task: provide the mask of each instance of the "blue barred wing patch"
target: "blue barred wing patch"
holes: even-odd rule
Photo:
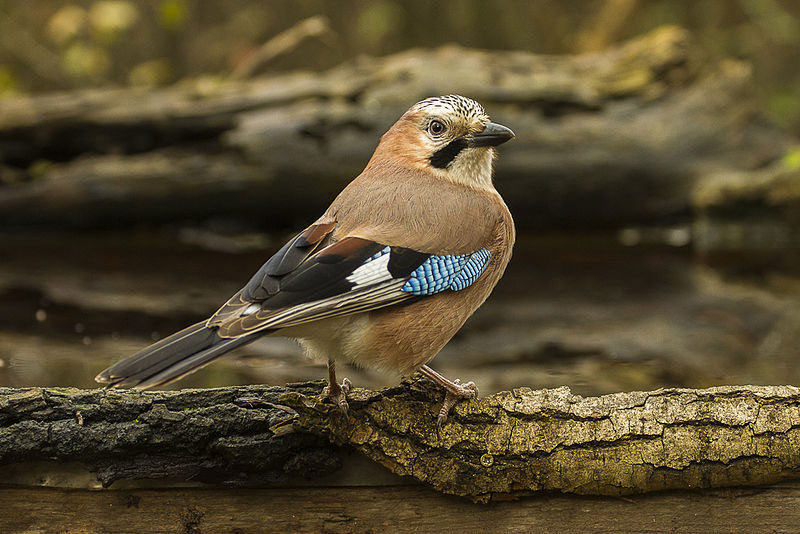
[[[491,254],[487,249],[483,248],[471,254],[431,256],[411,274],[409,279],[401,290],[416,295],[432,295],[448,289],[455,290],[461,290],[471,285],[483,272],[488,264]]]
[[[386,246],[378,252],[376,253],[365,261],[365,263],[377,259],[386,254],[390,253],[390,247]]]
[[[487,249],[483,248],[470,255],[466,263],[460,272],[455,277],[450,285],[450,289],[458,291],[465,288],[473,284],[483,272],[488,264],[491,254]]]

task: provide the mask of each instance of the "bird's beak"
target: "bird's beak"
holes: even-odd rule
[[[500,145],[511,139],[515,136],[512,130],[502,125],[496,123],[488,122],[483,130],[480,132],[466,136],[467,146],[471,148],[476,147],[491,147]]]

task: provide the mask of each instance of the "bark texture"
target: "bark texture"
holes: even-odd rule
[[[228,217],[281,226],[307,223],[320,213],[342,186],[362,170],[383,132],[414,102],[429,95],[457,92],[481,101],[496,121],[510,125],[518,137],[503,147],[495,176],[521,227],[599,226],[660,221],[690,212],[692,184],[710,168],[751,170],[783,156],[792,139],[761,121],[753,94],[750,66],[740,61],[711,62],[682,28],[666,27],[603,52],[576,56],[545,56],[521,52],[488,52],[452,46],[433,50],[417,49],[382,58],[363,58],[321,74],[297,73],[247,81],[196,80],[155,91],[116,89],[0,100],[0,185],[0,223],[7,227],[35,224],[91,226],[215,217]]]
[[[288,389],[277,387],[251,387],[147,393],[118,391],[41,388],[22,390],[0,388],[0,464],[54,460],[61,462],[78,462],[97,474],[98,480],[107,486],[119,479],[171,479],[204,481],[236,486],[286,481],[290,477],[314,478],[337,469],[340,465],[337,451],[323,438],[308,434],[281,431],[282,426],[297,415],[291,410],[272,403]],[[319,388],[298,385],[291,389],[299,394],[312,394]]]
[[[47,459],[82,462],[107,485],[120,478],[171,477],[229,482],[239,484],[268,481],[291,474],[311,476],[332,471],[338,464],[335,450],[326,441],[357,450],[399,475],[410,475],[442,492],[480,501],[551,491],[591,495],[621,495],[661,490],[763,485],[800,476],[800,389],[789,386],[727,386],[699,390],[677,389],[624,393],[588,398],[572,395],[567,388],[533,391],[525,387],[460,404],[440,432],[435,426],[435,412],[443,393],[428,381],[419,381],[376,392],[357,388],[350,396],[351,418],[345,419],[319,395],[323,383],[309,383],[279,387],[256,386],[154,393],[57,389],[0,390],[0,464]]]

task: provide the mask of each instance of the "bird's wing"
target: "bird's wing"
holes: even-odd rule
[[[325,246],[337,224],[334,220],[318,221],[290,240],[280,249],[254,274],[246,285],[229,299],[205,324],[209,327],[217,327],[227,320],[240,315],[243,306],[248,306],[255,302],[260,302],[279,292],[280,285],[279,280],[284,276],[296,269],[314,253]]]
[[[358,237],[347,237],[314,251],[315,245],[303,236],[308,230],[286,245],[261,268],[246,286],[235,295],[206,322],[208,327],[218,327],[217,334],[224,338],[235,338],[268,329],[286,328],[325,318],[352,314],[381,308],[449,289],[458,290],[471,284],[484,269],[491,254],[484,248],[471,254],[437,256],[401,247],[394,247]],[[292,249],[312,249],[310,254]]]

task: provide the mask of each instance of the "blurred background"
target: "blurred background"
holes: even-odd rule
[[[766,114],[779,124],[800,132],[800,103],[797,98],[800,76],[796,61],[800,37],[800,4],[785,0],[721,0],[717,1],[623,0],[459,0],[437,3],[414,0],[398,1],[386,0],[333,3],[322,0],[305,0],[288,5],[278,0],[232,0],[223,4],[196,0],[85,1],[29,0],[24,2],[4,0],[0,4],[0,95],[23,94],[97,86],[161,86],[197,76],[225,77],[244,66],[266,41],[314,16],[317,22],[301,27],[300,34],[307,36],[285,53],[265,59],[262,72],[277,72],[297,69],[321,71],[360,55],[385,55],[416,47],[433,47],[448,43],[491,50],[521,50],[545,54],[572,54],[599,50],[666,24],[677,24],[692,31],[699,46],[715,57],[748,58],[752,63],[760,101]]]
[[[515,129],[518,138],[500,149],[496,183],[517,219],[519,238],[509,270],[491,298],[432,364],[448,377],[475,380],[484,393],[520,386],[551,387],[566,385],[582,395],[670,386],[700,387],[731,383],[798,383],[799,308],[800,120],[800,3],[776,0],[563,0],[357,1],[353,2],[234,0],[222,3],[193,0],[0,1],[0,386],[93,386],[92,377],[109,364],[170,333],[209,315],[295,231],[309,224],[365,164],[381,133],[409,106],[424,96],[456,92],[479,99],[493,118]],[[264,338],[171,387],[274,383],[325,377],[324,366],[307,360],[291,341]],[[367,370],[346,370],[356,386],[379,387],[397,379]]]

